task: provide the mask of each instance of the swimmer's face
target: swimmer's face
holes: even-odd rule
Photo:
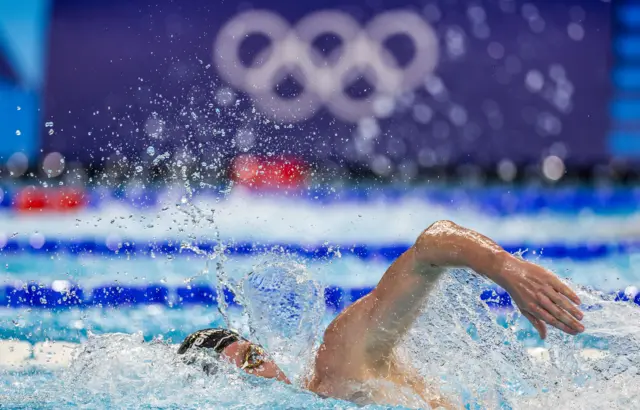
[[[290,382],[287,378],[284,373],[266,353],[261,347],[257,345],[244,340],[239,340],[229,345],[221,352],[221,356],[228,361],[249,374],[270,379],[275,379],[290,384]]]

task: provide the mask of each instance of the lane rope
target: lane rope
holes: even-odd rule
[[[68,256],[85,255],[140,257],[163,255],[181,256],[179,255],[198,256],[193,250],[181,246],[181,240],[168,240],[150,241],[119,238],[70,240],[66,239],[46,238],[40,234],[27,241],[0,238],[0,255],[40,254],[51,255],[63,254]],[[344,256],[351,256],[366,260],[376,260],[393,261],[409,248],[411,244],[395,243],[382,245],[368,244],[346,244],[307,246],[298,244],[282,243],[239,242],[225,246],[225,252],[229,255],[237,256],[254,255],[268,253],[282,253],[293,254],[312,259],[338,258]],[[613,256],[640,253],[640,241],[629,240],[617,242],[564,244],[560,243],[537,244],[533,243],[503,244],[504,249],[512,253],[526,250],[525,257],[567,258],[577,261],[589,261]],[[203,241],[191,245],[206,253],[212,253],[219,243],[211,241]]]
[[[161,305],[172,308],[179,308],[191,305],[216,306],[217,293],[215,288],[205,284],[171,287],[158,284],[151,284],[144,286],[127,286],[116,284],[108,284],[87,290],[65,281],[56,281],[52,287],[34,282],[27,283],[22,286],[8,286],[0,287],[0,307],[13,308],[29,308],[52,309],[126,307],[142,305]],[[325,304],[329,309],[340,310],[371,292],[374,287],[347,288],[335,286],[329,286],[324,289]],[[495,287],[481,291],[480,297],[490,308],[503,309],[513,308],[511,297],[502,289]],[[640,306],[640,293],[636,288],[631,287],[611,294],[614,301],[633,303]],[[237,305],[233,292],[225,288],[223,292],[225,301],[231,306]],[[293,297],[286,300],[294,300]]]

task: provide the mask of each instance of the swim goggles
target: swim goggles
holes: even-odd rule
[[[254,369],[260,367],[265,362],[266,356],[266,352],[259,345],[250,344],[248,349],[244,356],[243,365],[242,363],[241,369]]]

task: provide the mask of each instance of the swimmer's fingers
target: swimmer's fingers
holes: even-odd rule
[[[581,300],[573,290],[563,282],[556,278],[553,284],[553,288],[560,293],[568,298],[577,305],[581,305]]]
[[[534,316],[528,312],[524,311],[522,311],[522,313],[531,323],[538,332],[541,338],[541,339],[545,339],[547,335],[547,331],[545,323],[538,319]]]
[[[566,325],[552,314],[545,309],[539,305],[533,305],[529,310],[534,316],[552,326],[568,334],[575,335],[579,333],[578,331]]]
[[[584,316],[583,313],[562,294],[557,293],[555,289],[550,289],[546,292],[546,295],[550,300],[561,308],[570,313],[572,316],[578,320],[582,320]]]
[[[581,323],[567,311],[563,309],[553,302],[551,299],[544,295],[540,295],[539,300],[541,307],[549,313],[555,318],[571,329],[576,333],[580,333],[585,330]]]

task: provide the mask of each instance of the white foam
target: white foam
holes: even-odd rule
[[[33,346],[33,359],[29,360],[27,364],[29,366],[52,368],[67,366],[71,360],[73,351],[77,346],[76,344],[64,342],[49,342],[38,343]]]
[[[598,360],[603,358],[608,355],[607,351],[598,349],[588,348],[580,350],[579,354],[582,359],[589,360]],[[543,362],[549,362],[551,359],[551,357],[548,349],[541,347],[535,347],[533,348],[528,348],[527,350],[531,357],[538,361]]]
[[[81,344],[67,342],[51,341],[32,344],[24,341],[6,340],[0,340],[0,369],[18,370],[28,368],[36,368],[50,370],[56,370],[68,366],[72,359],[73,351]],[[607,352],[599,349],[584,349],[579,352],[583,359],[598,360],[606,357]],[[548,349],[540,347],[536,347],[527,349],[528,353],[536,360],[548,362],[550,357]]]
[[[14,341],[0,340],[0,367],[5,367],[12,368],[21,366],[31,358],[33,346],[27,342],[19,341]]]
[[[73,343],[53,341],[44,342],[33,344],[24,341],[6,340],[0,340],[0,368],[15,370],[26,368],[34,367],[52,370],[68,366],[71,360],[72,351],[79,345]]]

